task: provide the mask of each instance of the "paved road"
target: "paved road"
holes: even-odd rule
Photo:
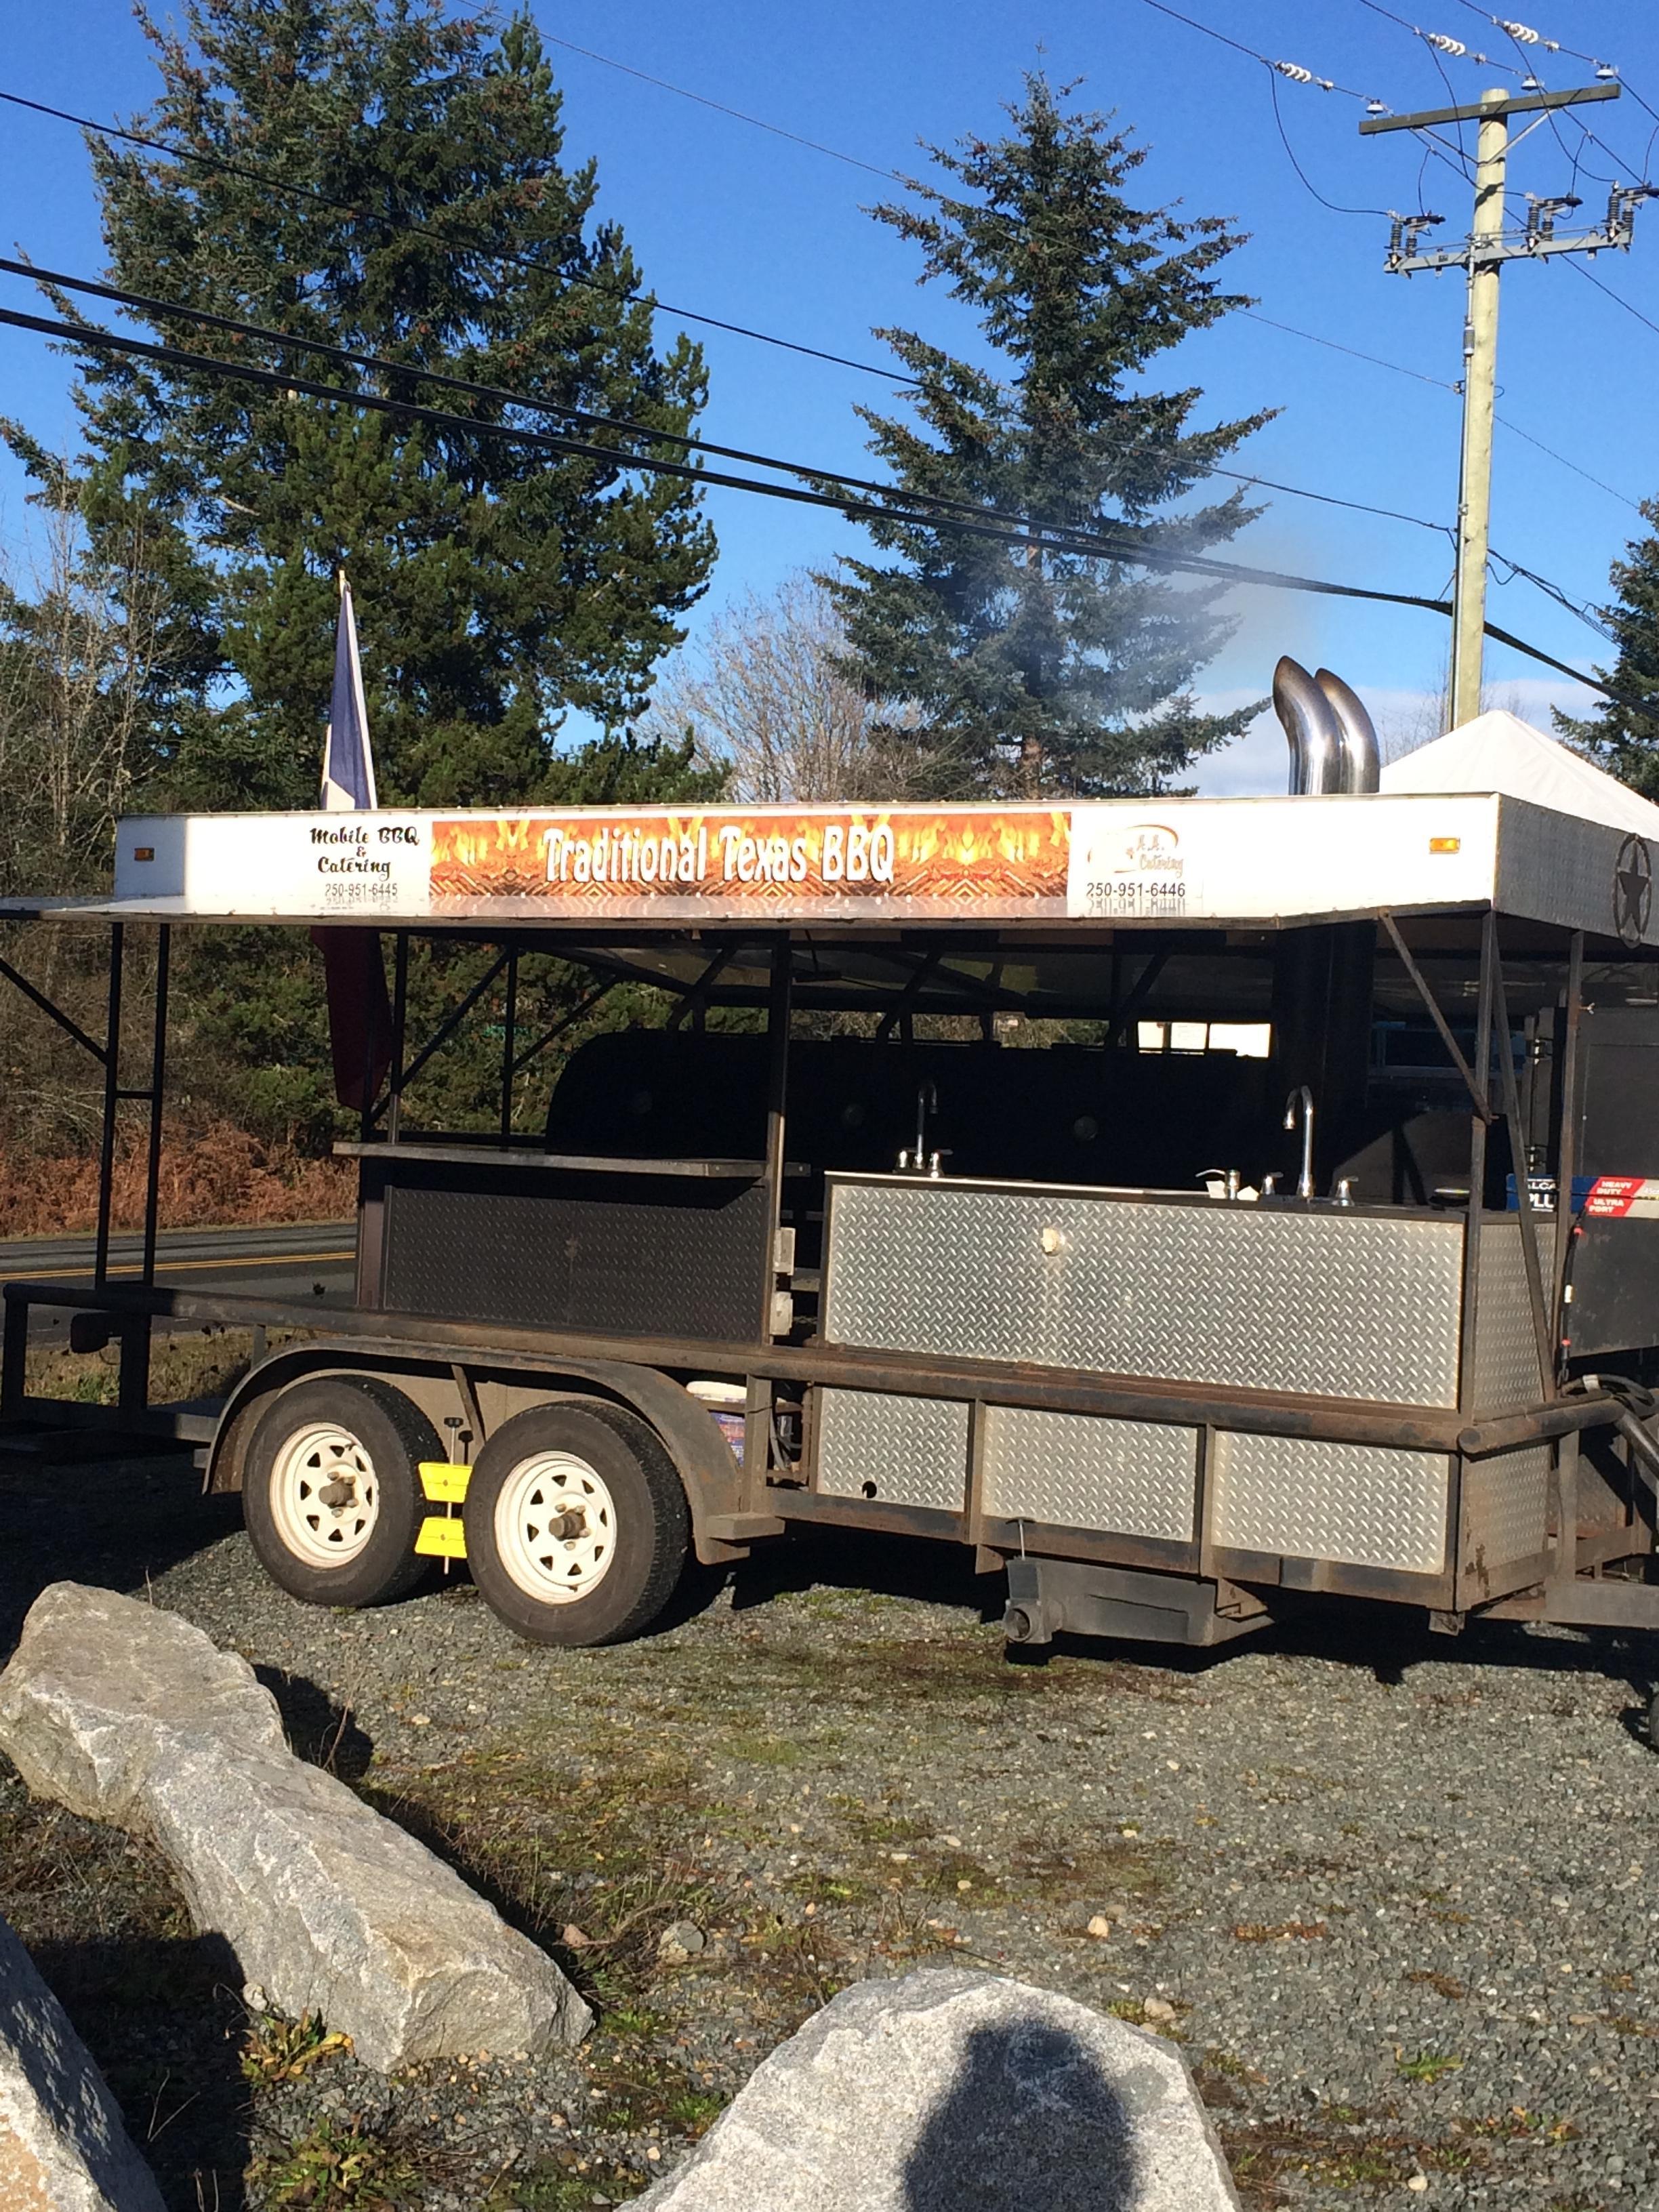
[[[165,1231],[158,1237],[157,1282],[196,1289],[230,1290],[305,1302],[324,1308],[349,1304],[355,1267],[355,1224],[335,1223]],[[94,1239],[86,1237],[0,1241],[0,1280],[88,1280],[93,1272]],[[143,1240],[136,1233],[112,1238],[112,1275],[116,1281],[134,1281],[139,1271]],[[69,1316],[65,1311],[37,1308],[31,1327],[31,1342],[51,1346],[67,1339]]]

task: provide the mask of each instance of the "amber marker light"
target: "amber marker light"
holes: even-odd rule
[[[1457,836],[1431,837],[1429,843],[1430,854],[1454,854],[1461,851],[1461,838]]]

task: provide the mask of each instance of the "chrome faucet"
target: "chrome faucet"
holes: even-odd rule
[[[1297,1186],[1297,1195],[1303,1200],[1311,1199],[1315,1194],[1313,1158],[1315,1123],[1315,1107],[1311,1091],[1308,1085],[1303,1085],[1291,1091],[1286,1101],[1283,1127],[1288,1132],[1296,1129],[1299,1109],[1302,1119],[1302,1163]]]
[[[919,1085],[916,1095],[916,1141],[914,1154],[907,1150],[899,1152],[898,1171],[927,1174],[937,1179],[940,1172],[941,1156],[937,1151],[929,1156],[927,1145],[927,1122],[930,1114],[936,1118],[939,1111],[937,1087],[930,1079]]]
[[[938,1117],[938,1097],[936,1085],[931,1079],[918,1085],[916,1103],[917,1109],[917,1123],[915,1156],[918,1164],[924,1159],[927,1150],[927,1122],[929,1115]]]

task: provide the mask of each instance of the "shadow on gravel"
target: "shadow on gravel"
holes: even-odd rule
[[[904,2166],[904,2212],[959,2212],[964,2202],[1027,2203],[1042,2212],[1124,2212],[1140,2197],[1139,2164],[1122,2099],[1087,2049],[1067,2032],[1043,2021],[1026,2019],[981,2027],[973,2033],[957,2076],[932,2112]]]
[[[33,1942],[30,1954],[105,2075],[137,2148],[153,2169],[171,2212],[197,2212],[203,2206],[235,2212],[245,2202],[243,2176],[250,2154],[251,2099],[240,2069],[240,2045],[247,2018],[239,1995],[242,1977],[229,1946],[218,1936],[150,1939],[126,1935],[114,1939]]]
[[[966,1547],[921,1539],[867,1532],[815,1529],[789,1535],[762,1547],[732,1571],[732,1603],[734,1612],[762,1606],[780,1596],[827,1587],[927,1602],[974,1613],[982,1623],[1001,1618],[1006,1592],[1002,1577],[974,1574],[971,1553]]]
[[[254,1666],[255,1677],[276,1700],[290,1747],[297,1757],[348,1782],[356,1782],[367,1771],[374,1755],[374,1742],[348,1707],[339,1705],[312,1680],[267,1665]]]
[[[0,1512],[4,1516],[7,1541],[0,1549],[0,1657],[10,1654],[29,1606],[46,1585],[65,1578],[140,1595],[149,1580],[222,1540],[242,1525],[239,1498],[203,1496],[200,1476],[188,1455],[177,1454],[95,1462],[58,1463],[8,1454],[0,1455]]]

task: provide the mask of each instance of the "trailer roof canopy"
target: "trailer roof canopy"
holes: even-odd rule
[[[0,916],[358,925],[641,941],[805,928],[818,942],[947,928],[1076,944],[1099,940],[1098,927],[1258,930],[1393,915],[1503,914],[1638,945],[1659,944],[1651,844],[1640,832],[1492,792],[1113,800],[1057,806],[823,805],[815,807],[333,812],[133,817],[118,824],[112,897],[0,902]]]

